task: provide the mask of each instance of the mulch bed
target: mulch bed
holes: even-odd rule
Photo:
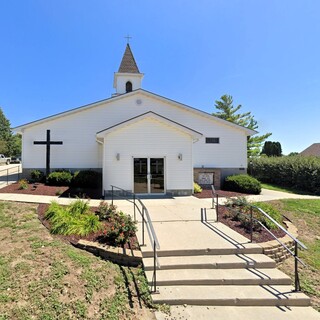
[[[28,194],[37,195],[56,196],[70,198],[74,198],[78,197],[83,198],[98,199],[102,199],[101,189],[82,188],[78,188],[66,186],[51,186],[41,183],[29,183],[27,189],[19,189],[20,186],[19,183],[14,183],[0,189],[0,193],[5,193]]]
[[[98,233],[93,233],[87,236],[69,235],[68,236],[64,235],[53,235],[64,241],[68,242],[74,245],[78,243],[79,240],[84,240],[101,243],[101,244],[105,244],[111,246],[117,246],[116,244],[103,241],[102,240],[102,233],[100,232],[96,232]],[[50,232],[51,226],[49,221],[45,219],[45,213],[47,209],[50,206],[47,204],[39,204],[37,211],[39,220]],[[136,236],[130,238],[130,242],[124,245],[124,248],[129,249],[136,250],[140,250],[137,238]],[[94,212],[99,208],[93,207],[89,208]],[[108,227],[107,225],[106,223],[106,227]]]
[[[240,234],[249,239],[250,239],[250,230],[248,230],[242,226],[240,221],[234,220],[231,215],[228,208],[222,205],[218,205],[218,221],[226,225]],[[268,233],[263,227],[261,230],[253,232],[253,242],[258,243],[266,242],[268,241],[275,240],[273,236]],[[280,229],[276,229],[271,232],[278,238],[285,236],[285,232],[284,232]]]
[[[250,239],[250,231],[243,227],[240,221],[234,220],[229,212],[228,208],[222,205],[219,205],[218,210],[218,221],[226,225],[240,234],[249,239]],[[268,241],[275,240],[273,236],[269,234],[266,230],[262,228],[261,230],[253,232],[253,242],[258,243],[266,242]],[[234,197],[247,196],[248,194],[241,193],[222,190],[216,190],[216,194],[220,197],[224,197],[229,198]],[[195,197],[200,198],[212,198],[211,186],[201,185],[202,191],[201,193],[194,194]],[[286,235],[281,229],[272,230],[272,232],[276,237],[280,238]]]
[[[212,195],[211,186],[203,185],[201,185],[202,191],[201,193],[195,193],[194,196],[198,198],[212,198]],[[217,193],[219,197],[230,197],[245,196],[249,194],[247,194],[241,193],[229,191],[221,190],[216,190],[216,194]]]

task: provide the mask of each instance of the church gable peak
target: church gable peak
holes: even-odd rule
[[[128,43],[125,50],[121,63],[119,68],[118,73],[140,73],[137,65],[130,47],[129,43]]]

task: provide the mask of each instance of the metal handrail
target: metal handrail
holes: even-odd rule
[[[295,291],[301,291],[298,269],[298,261],[306,268],[306,264],[298,257],[298,253],[299,245],[301,249],[307,249],[307,247],[300,241],[290,233],[274,219],[268,214],[260,208],[256,206],[249,205],[250,209],[250,241],[253,242],[253,221],[257,222],[261,226],[294,258],[295,264]],[[281,241],[259,220],[253,217],[253,209],[257,210],[276,225],[279,228],[294,241],[295,248],[293,253],[287,246]],[[215,190],[213,185],[211,189],[212,191],[212,209],[214,206],[216,210],[217,222],[218,220],[218,211],[219,203],[218,199],[219,197]],[[238,213],[247,217],[249,215],[238,211]]]
[[[250,205],[252,208],[256,209],[271,221],[279,228],[288,235],[291,239],[299,244],[301,248],[306,249],[308,248],[300,241],[295,237],[292,235],[282,226],[274,219],[263,210],[260,208],[256,206]]]
[[[133,204],[134,208],[134,218],[135,222],[137,221],[136,216],[136,211],[137,209],[142,218],[142,246],[145,246],[144,225],[146,225],[148,234],[149,235],[149,239],[152,245],[154,262],[153,269],[153,285],[150,286],[153,287],[153,292],[157,292],[156,285],[156,269],[160,267],[158,256],[156,251],[160,249],[160,245],[153,226],[148,210],[140,198],[136,194],[118,187],[111,185],[112,191],[111,189],[112,203],[113,206],[114,196],[121,198],[122,197],[114,193],[114,189],[120,190],[122,192],[128,195],[132,196],[132,200],[127,197],[125,199]],[[138,207],[137,202],[141,205],[141,209]]]
[[[18,181],[20,177],[20,165],[17,165],[17,166],[4,169],[0,170],[0,173],[4,171],[7,171],[7,176],[6,174],[7,182],[7,186],[9,183],[9,170],[14,170],[12,169],[18,168],[18,172],[17,170],[18,176]],[[15,172],[11,172],[11,174],[15,174]]]

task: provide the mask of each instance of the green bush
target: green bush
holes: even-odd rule
[[[128,242],[130,238],[130,237],[134,236],[137,229],[136,224],[129,215],[125,214],[121,211],[119,212],[115,212],[111,214],[108,220],[110,224],[110,228],[106,231],[106,236],[113,242],[118,245],[122,245]]]
[[[116,213],[116,206],[111,204],[110,205],[106,202],[105,201],[101,201],[97,210],[96,213],[99,218],[100,222],[102,220],[107,220],[110,216],[111,215]]]
[[[252,194],[260,194],[261,190],[261,186],[260,182],[256,179],[252,177],[248,176],[250,175],[240,174],[242,175],[234,175],[226,177],[223,185],[223,189],[225,190],[243,193]]]
[[[95,214],[90,212],[89,208],[88,203],[78,199],[67,207],[62,206],[55,202],[52,202],[46,212],[45,218],[50,221],[51,225],[51,233],[55,234],[68,235],[75,235],[86,236],[91,233],[101,230],[102,226],[98,218]]]
[[[320,195],[320,157],[309,157],[297,155],[298,156],[268,157],[261,157],[256,159],[252,159],[249,170],[253,176],[263,182],[296,189],[318,195]]]
[[[249,231],[251,222],[250,216],[251,208],[252,208],[253,217],[255,220],[253,220],[253,230],[260,231],[262,227],[256,220],[258,220],[270,230],[278,228],[275,224],[263,214],[254,207],[257,207],[261,209],[270,216],[276,221],[280,224],[283,224],[283,218],[280,212],[277,210],[270,204],[263,202],[249,203],[245,197],[239,197],[235,198],[229,198],[225,204],[226,207],[229,208],[229,212],[228,216],[232,218],[233,220],[240,221],[242,226]]]
[[[283,218],[280,212],[277,210],[270,204],[263,202],[252,203],[253,206],[257,206],[270,216],[277,222],[280,224],[284,223],[283,222]],[[258,219],[261,222],[269,229],[276,229],[277,227],[274,223],[263,215],[263,214],[256,210],[254,210],[254,217]]]
[[[80,199],[77,199],[68,206],[69,213],[75,216],[80,215],[86,214],[88,213],[90,208],[88,202],[89,201],[84,201]]]
[[[194,184],[194,193],[201,193],[202,192],[202,188],[198,185],[200,184],[197,184],[195,181]]]
[[[91,170],[84,170],[82,171],[76,171],[74,174],[72,181],[72,185],[76,187],[87,188],[97,188],[101,186],[102,178],[102,173]]]
[[[19,190],[24,190],[28,189],[28,181],[25,179],[20,179],[18,183],[19,183]]]
[[[67,171],[55,171],[51,173],[50,173],[47,179],[47,183],[50,185],[55,186],[68,186],[70,185],[72,180],[72,176],[71,172]]]
[[[32,170],[30,174],[31,176],[31,180],[34,182],[42,182],[44,179],[44,173],[42,171],[38,170]]]

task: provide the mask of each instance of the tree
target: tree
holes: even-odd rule
[[[264,154],[270,157],[271,156],[279,157],[282,156],[282,150],[281,145],[279,142],[267,141],[266,141],[262,149],[261,154]]]
[[[10,126],[10,122],[5,116],[3,112],[1,106],[0,109],[0,153],[2,153],[6,155],[6,156],[19,155],[21,154],[21,136],[19,135],[13,135]]]
[[[291,152],[287,155],[290,156],[296,156],[300,154],[297,152]]]
[[[215,101],[215,106],[218,111],[219,112],[213,113],[213,115],[220,118],[234,123],[252,130],[258,129],[258,124],[251,112],[241,113],[237,112],[242,108],[241,104],[236,107],[233,106],[233,99],[231,95],[223,95],[220,99]],[[254,157],[259,155],[261,150],[262,143],[273,133],[267,133],[261,136],[255,135],[247,137],[247,153],[248,157]]]

